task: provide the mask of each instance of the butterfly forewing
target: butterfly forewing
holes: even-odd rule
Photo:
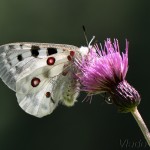
[[[67,55],[69,55],[69,51],[74,50],[76,51],[78,48],[74,46],[68,45],[55,44],[51,44],[41,43],[43,44],[35,43],[11,43],[13,44],[9,44],[0,46],[0,76],[5,83],[13,90],[15,90],[15,83],[21,72],[22,73],[25,69],[29,75],[32,71],[32,67],[36,65],[37,62],[41,59],[46,58],[52,56],[54,57],[55,56],[59,53]],[[41,66],[37,66],[38,68]]]
[[[41,43],[43,44],[35,43],[13,43],[9,44],[0,46],[0,75],[2,79],[12,90],[16,91],[16,94],[19,104],[23,110],[30,114],[38,117],[42,117],[46,115],[51,113],[57,105],[59,100],[63,99],[65,91],[61,86],[59,90],[61,90],[59,97],[56,96],[58,91],[53,90],[54,84],[56,88],[56,85],[58,76],[61,83],[62,81],[62,86],[65,81],[68,75],[63,80],[62,74],[66,65],[71,67],[72,62],[71,61],[71,56],[74,52],[78,52],[79,48],[74,46],[69,45],[57,44],[53,44]],[[74,81],[71,85],[75,86]],[[70,89],[74,89],[74,87],[69,87]],[[75,80],[73,77],[71,80]],[[73,93],[68,93],[71,95]]]

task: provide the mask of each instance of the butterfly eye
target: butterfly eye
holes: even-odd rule
[[[40,79],[38,78],[34,78],[31,80],[31,84],[33,87],[37,87],[39,85],[40,81]]]
[[[55,58],[53,57],[49,57],[47,60],[47,64],[49,65],[53,65],[55,62]]]

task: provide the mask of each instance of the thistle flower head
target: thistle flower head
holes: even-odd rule
[[[111,39],[107,39],[105,42],[104,48],[103,48],[97,44],[90,48],[88,54],[83,57],[76,62],[76,65],[80,73],[77,76],[81,84],[81,88],[82,90],[87,92],[90,94],[96,94],[104,92],[108,92],[111,96],[113,98],[113,102],[118,106],[120,111],[126,112],[131,110],[125,109],[123,108],[124,106],[132,104],[134,107],[138,105],[140,101],[140,97],[137,91],[129,85],[125,79],[127,73],[128,67],[128,43],[126,40],[126,46],[124,54],[120,52],[118,41],[115,39],[112,45]],[[129,103],[130,100],[130,104]]]

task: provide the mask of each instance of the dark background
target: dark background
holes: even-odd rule
[[[148,127],[150,128],[150,95],[149,97],[150,89],[150,41],[150,4],[149,0],[91,0],[84,0],[78,1],[72,0],[0,0],[0,44],[4,44],[12,42],[24,41],[29,42],[40,42],[72,44],[77,46],[86,45],[82,29],[83,24],[86,26],[89,40],[94,34],[99,41],[103,42],[107,37],[118,38],[120,42],[120,46],[124,51],[126,37],[130,43],[129,50],[129,69],[127,77],[128,82],[130,83],[140,92],[142,99],[139,109]],[[141,145],[140,148],[136,147],[135,149],[148,149],[148,147],[144,147],[145,141],[139,128],[130,113],[126,114],[118,113],[115,106],[106,104],[99,95],[95,96],[91,104],[82,101],[86,94],[82,94],[78,99],[79,101],[74,107],[70,108],[61,105],[50,115],[41,119],[36,118],[27,114],[21,110],[16,101],[15,93],[9,89],[1,80],[0,82],[0,150],[53,150],[99,150],[97,149],[107,150],[134,149],[131,147],[121,147],[120,142],[123,143],[126,139],[130,144],[141,141]]]

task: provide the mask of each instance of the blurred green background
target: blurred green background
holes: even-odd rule
[[[69,0],[0,0],[0,44],[23,41],[30,42],[40,42],[72,44],[77,46],[86,45],[82,29],[82,25],[86,25],[88,38],[91,39],[94,34],[98,40],[102,42],[108,37],[119,39],[122,50],[125,48],[125,38],[129,39],[129,69],[127,77],[128,81],[140,92],[142,99],[139,109],[148,127],[150,128],[150,87],[150,47],[149,43],[150,37],[150,12],[149,10],[150,4],[149,0],[95,0],[77,0],[73,1]],[[70,108],[61,105],[50,115],[41,119],[36,118],[29,115],[22,111],[18,105],[16,100],[15,93],[9,89],[1,80],[0,83],[0,89],[1,93],[0,100],[0,150],[54,150],[98,150],[118,150],[123,149],[120,144],[126,140],[128,140],[130,147],[124,147],[124,149],[133,149],[130,144],[141,141],[144,144],[138,149],[148,149],[148,146],[144,147],[145,141],[141,132],[131,114],[122,114],[118,113],[114,105],[109,105],[104,102],[103,98],[98,95],[94,97],[91,104],[82,101],[86,94],[82,94],[78,99],[79,101],[74,107]]]

